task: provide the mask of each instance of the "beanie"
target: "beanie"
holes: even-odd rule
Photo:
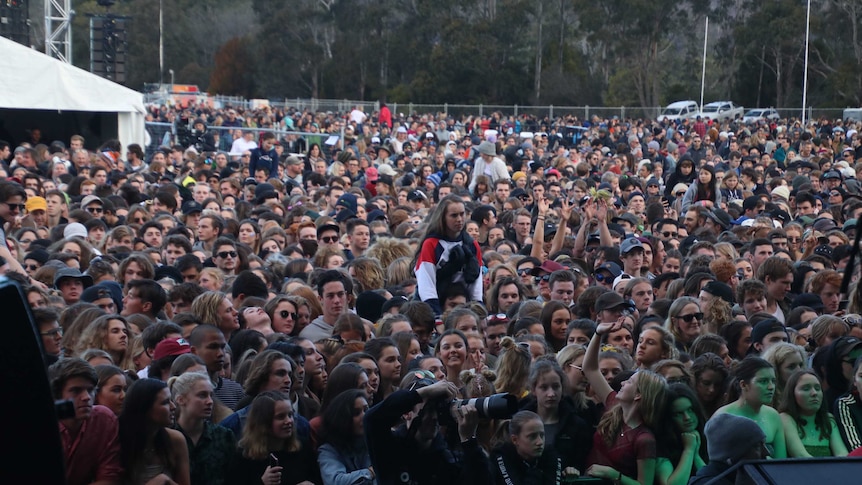
[[[706,424],[704,432],[707,441],[708,457],[710,461],[716,461],[729,464],[733,464],[746,454],[753,446],[764,441],[766,437],[758,424],[751,419],[730,414],[724,413],[713,416]]]
[[[373,291],[364,291],[357,296],[356,305],[356,311],[358,316],[373,323],[380,319],[383,312],[382,308],[387,301],[385,297]]]

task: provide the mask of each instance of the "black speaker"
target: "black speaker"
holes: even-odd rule
[[[57,419],[42,351],[41,339],[22,291],[17,283],[4,277],[0,277],[0,307],[3,313],[2,320],[3,335],[0,339],[0,385],[3,389],[3,397],[0,401],[0,415],[3,419],[3,434],[7,439],[7,444],[0,456],[0,483],[31,483],[60,484],[65,483],[64,463]]]
[[[749,483],[759,485],[790,485],[799,484],[810,485],[824,482],[846,484],[858,483],[862,474],[862,458],[831,458],[824,458],[788,459],[782,460],[763,460],[748,462],[738,465],[739,472],[745,475],[742,480],[738,479],[736,483]]]

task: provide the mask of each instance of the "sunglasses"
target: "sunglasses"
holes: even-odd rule
[[[536,282],[542,281],[547,282],[548,282],[550,278],[550,274],[545,274],[547,275],[535,276],[534,278]]]
[[[322,237],[321,240],[322,241],[325,243],[333,243],[337,242],[339,238],[336,236],[328,236],[326,237]]]
[[[23,266],[28,270],[35,271],[37,270],[41,267],[38,265],[32,264],[28,264]]]
[[[696,312],[698,313],[694,313],[685,315],[680,315],[675,318],[681,319],[688,323],[692,322],[694,320],[701,321],[703,318],[704,314],[700,312]]]
[[[678,232],[672,232],[666,231],[668,232],[662,232],[663,237],[668,238],[674,238],[678,237]]]
[[[287,319],[289,316],[294,322],[298,320],[298,315],[295,313],[290,312],[286,310],[283,310],[279,312],[279,314],[282,319]]]
[[[612,282],[615,277],[609,274],[597,273],[593,276],[597,282]]]
[[[45,332],[40,332],[41,337],[42,336],[62,336],[63,334],[62,328],[54,328],[56,329],[49,330]]]
[[[488,321],[499,320],[508,320],[508,318],[506,314],[502,313],[500,313],[493,315],[489,315],[487,318]]]
[[[518,275],[523,276],[529,275],[532,270],[532,268],[523,268],[517,270]]]
[[[102,213],[104,212],[103,208],[99,207],[89,207],[86,209],[89,213],[93,214],[98,213]]]
[[[26,206],[25,204],[21,204],[3,203],[8,206],[10,210],[14,210],[23,211],[25,210]]]
[[[217,254],[218,257],[224,259],[229,257],[234,258],[236,258],[238,254],[236,251],[223,251],[218,253]]]

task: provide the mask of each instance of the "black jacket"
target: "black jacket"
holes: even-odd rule
[[[553,449],[561,459],[563,468],[573,467],[583,474],[585,470],[585,465],[587,456],[592,447],[594,431],[593,427],[577,414],[575,406],[570,397],[565,396],[559,406],[559,420],[556,434],[553,441]],[[521,409],[537,412],[537,402],[532,395]]]
[[[493,483],[497,485],[555,485],[561,483],[562,469],[561,461],[553,450],[546,449],[540,458],[532,462],[527,462],[518,454],[513,444],[508,442],[499,447],[494,449],[492,454],[491,465],[493,472]]]
[[[392,428],[402,416],[423,400],[416,391],[398,390],[383,401],[368,410],[365,417],[365,426],[368,448],[379,485],[405,484],[416,485],[432,484],[459,485],[476,485],[490,482],[490,473],[487,458],[475,438],[462,444],[462,450],[454,452],[448,448],[442,435],[438,433],[429,449],[421,449],[417,441],[409,435],[406,426],[401,425],[393,433]]]

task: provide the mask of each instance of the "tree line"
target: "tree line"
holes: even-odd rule
[[[628,0],[597,2],[590,0],[306,0],[163,0],[165,73],[159,73],[159,2],[155,0],[119,0],[110,13],[130,16],[127,67],[129,87],[141,90],[145,83],[169,82],[168,68],[175,71],[175,83],[195,84],[212,93],[274,99],[301,97],[377,100],[402,103],[535,104],[610,106],[656,106],[680,99],[699,99],[705,18],[709,16],[705,100],[730,99],[747,106],[801,107],[805,46],[806,0]],[[862,0],[825,0],[812,3],[810,34],[809,105],[844,107],[862,105]],[[93,0],[73,1],[76,16],[73,22],[74,64],[89,67],[89,15],[106,12]]]

